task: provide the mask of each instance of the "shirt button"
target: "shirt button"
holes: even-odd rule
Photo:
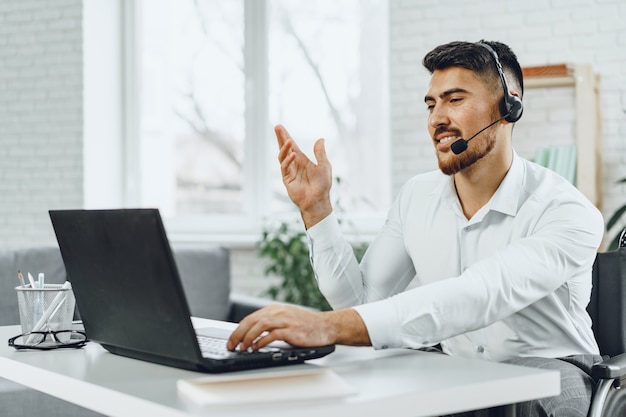
[[[484,353],[484,347],[482,346],[478,346],[477,348],[477,352],[481,354]]]

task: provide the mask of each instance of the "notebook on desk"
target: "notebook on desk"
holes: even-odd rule
[[[224,346],[230,332],[220,329],[194,329],[179,275],[158,209],[119,209],[115,210],[53,210],[49,212],[52,223],[87,336],[114,354],[176,367],[206,372],[224,372],[300,363],[306,360],[324,356],[334,351],[334,345],[300,349],[280,342],[258,352],[229,352]]]

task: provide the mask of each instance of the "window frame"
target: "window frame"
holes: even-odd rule
[[[292,211],[285,213],[273,213],[269,211],[270,185],[270,163],[277,161],[275,142],[272,126],[269,125],[268,0],[242,0],[244,4],[244,60],[246,67],[253,70],[245,72],[245,163],[243,167],[243,193],[242,210],[239,214],[183,215],[163,218],[171,241],[190,243],[207,242],[236,246],[247,246],[259,241],[262,232],[269,222],[284,221],[291,222],[300,217],[295,206]],[[122,77],[121,85],[123,97],[121,105],[123,138],[121,162],[123,174],[121,197],[125,207],[140,207],[141,167],[135,162],[140,160],[139,126],[140,106],[139,100],[140,48],[140,21],[142,0],[123,2],[122,17]],[[349,235],[359,240],[368,240],[382,225],[386,212],[367,215],[356,213],[349,221],[350,226]]]

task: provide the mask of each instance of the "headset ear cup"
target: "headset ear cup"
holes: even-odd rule
[[[521,118],[523,111],[523,105],[520,98],[510,93],[504,72],[497,53],[489,44],[482,40],[477,44],[487,49],[495,62],[496,68],[501,81],[504,92],[504,96],[499,105],[501,114],[503,119],[511,123],[517,122]]]
[[[507,115],[503,118],[507,121],[511,123],[517,122],[521,117],[523,113],[523,106],[522,102],[520,98],[511,94],[502,99],[501,105],[501,109],[502,115]]]

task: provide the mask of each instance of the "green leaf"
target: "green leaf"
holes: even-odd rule
[[[610,218],[607,223],[606,227],[607,231],[612,229],[614,225],[618,222],[621,217],[626,211],[626,205],[624,205],[618,209]]]
[[[613,238],[610,243],[607,249],[607,251],[613,251],[617,250],[618,246],[619,238],[621,233],[621,229]]]

